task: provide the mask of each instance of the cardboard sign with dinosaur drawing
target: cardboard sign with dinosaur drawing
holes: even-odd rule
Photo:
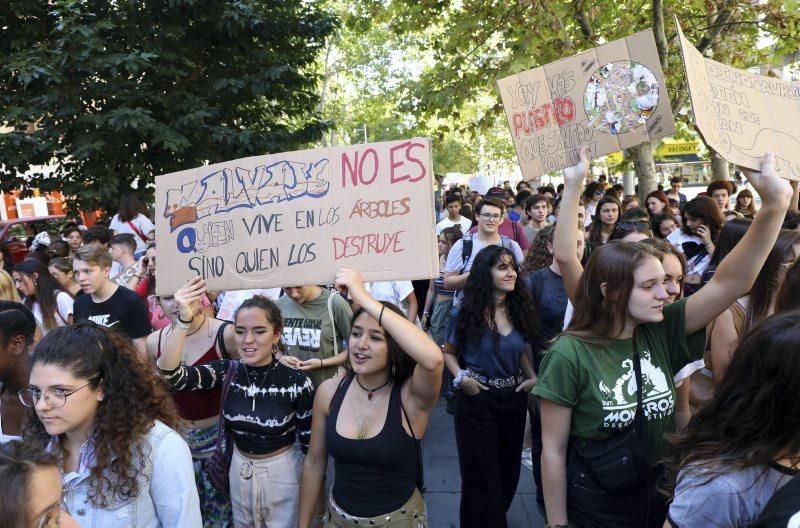
[[[601,156],[674,134],[675,130],[669,99],[652,31],[649,29],[562,60],[499,80],[498,86],[524,180],[535,179],[546,173],[576,164],[581,145],[589,145],[593,156]]]
[[[747,168],[760,169],[760,160],[767,151],[774,153],[779,174],[786,179],[800,180],[800,83],[793,83],[754,74],[728,66],[706,58],[685,38],[678,23],[679,38],[696,124],[706,143],[728,161]]]
[[[233,290],[331,283],[339,267],[359,269],[365,280],[406,280],[436,277],[439,268],[434,227],[431,141],[425,137],[407,140],[317,149],[245,158],[156,177],[156,236],[158,244],[157,294],[172,294],[191,277],[199,275],[205,279],[209,290]]]

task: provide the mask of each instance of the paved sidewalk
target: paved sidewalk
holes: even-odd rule
[[[431,528],[457,528],[459,524],[460,478],[452,416],[446,413],[444,399],[441,399],[433,411],[423,442],[423,449],[426,493],[425,499],[428,509]],[[535,486],[530,469],[523,466],[516,497],[508,514],[509,528],[543,528],[544,522],[537,509],[535,501]]]

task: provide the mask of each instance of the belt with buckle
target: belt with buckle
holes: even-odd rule
[[[525,379],[522,373],[518,374],[519,375],[505,378],[489,378],[469,369],[467,369],[466,375],[474,379],[484,385],[497,389],[501,389],[515,387],[521,383]]]

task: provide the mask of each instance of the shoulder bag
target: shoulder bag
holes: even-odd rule
[[[650,473],[644,436],[646,419],[644,415],[642,400],[642,381],[641,366],[638,349],[636,349],[633,358],[637,387],[637,406],[633,424],[626,430],[604,440],[593,440],[573,437],[570,448],[570,469],[588,473],[602,490],[611,493],[617,493],[644,485],[648,482]]]
[[[231,463],[233,451],[233,441],[231,433],[225,426],[224,415],[224,406],[230,387],[239,365],[239,361],[230,361],[223,380],[217,440],[214,451],[211,457],[204,461],[203,469],[207,478],[217,492],[228,495],[230,491],[230,487],[228,475]]]

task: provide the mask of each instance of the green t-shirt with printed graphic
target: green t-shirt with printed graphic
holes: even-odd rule
[[[535,395],[572,409],[570,436],[598,440],[603,440],[632,425],[637,405],[636,384],[633,357],[634,340],[639,350],[643,383],[643,403],[646,418],[646,438],[649,460],[652,465],[662,457],[666,444],[663,438],[665,433],[674,431],[675,393],[673,376],[687,364],[703,357],[705,346],[705,328],[689,336],[685,335],[685,299],[664,307],[664,321],[639,325],[635,332],[635,338],[613,340],[605,345],[590,344],[572,335],[563,335],[553,345],[542,361],[538,381],[533,391]]]

